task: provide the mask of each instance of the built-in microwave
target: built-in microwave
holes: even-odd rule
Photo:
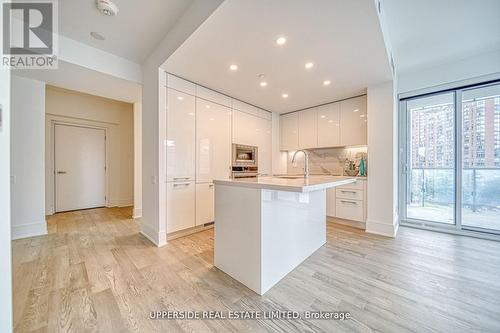
[[[245,145],[237,144],[233,144],[232,147],[233,148],[232,155],[232,167],[239,166],[258,166],[258,147],[254,146]]]

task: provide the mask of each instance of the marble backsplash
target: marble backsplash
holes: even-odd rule
[[[307,150],[309,154],[309,168],[311,174],[318,173],[329,173],[338,175],[342,175],[346,159],[353,160],[355,161],[356,165],[359,165],[361,158],[364,157],[367,163],[367,148],[365,145],[364,147],[346,148],[341,147],[337,148],[309,149]],[[303,154],[299,153],[295,165],[293,165],[291,161],[295,151],[289,151],[287,158],[287,174],[294,174],[303,173]],[[366,169],[368,172],[368,164]]]

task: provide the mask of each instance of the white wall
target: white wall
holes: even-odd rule
[[[2,69],[0,69],[0,103],[2,110],[0,117],[0,201],[0,273],[0,296],[0,310],[0,332],[12,332],[13,328],[12,317],[13,319],[12,306],[12,272],[11,249],[11,232],[10,181],[10,85],[10,71]]]
[[[420,68],[414,71],[402,73],[398,73],[398,93],[405,93],[422,90],[425,92],[428,90],[436,90],[436,87],[441,88],[451,88],[462,85],[478,83],[493,79],[500,79],[500,50],[497,51],[485,53],[436,65],[428,68]]]
[[[47,214],[52,214],[54,210],[53,153],[53,136],[52,129],[53,123],[59,122],[100,127],[107,130],[107,165],[108,169],[107,206],[131,206],[134,202],[134,113],[132,104],[81,93],[51,86],[47,86],[46,93],[46,118],[45,122],[46,132],[46,173],[47,185],[46,190]]]
[[[47,230],[45,218],[45,153],[44,144],[45,136],[44,115],[45,107],[45,86],[44,82],[12,76],[11,105],[12,112],[11,117],[11,175],[12,179],[11,190],[12,238],[15,239],[46,234]]]
[[[142,216],[142,103],[134,103],[133,109],[134,117],[134,203],[133,218],[138,218]]]
[[[367,113],[369,117],[367,133],[368,133],[368,158],[367,211],[366,232],[374,233],[393,237],[397,234],[398,222],[398,216],[397,212],[398,204],[398,161],[397,156],[398,146],[398,122],[395,89],[392,81],[367,88]]]
[[[141,233],[158,246],[166,244],[166,213],[165,209],[166,201],[166,188],[164,182],[166,178],[164,165],[166,157],[165,148],[166,131],[165,130],[166,110],[160,106],[160,73],[164,73],[159,68],[163,63],[195,30],[218,6],[223,0],[195,0],[192,4],[179,19],[176,24],[168,33],[144,63],[142,68],[143,76],[142,131],[142,181],[143,207],[141,229]]]

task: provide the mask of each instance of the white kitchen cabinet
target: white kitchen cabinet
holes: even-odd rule
[[[254,106],[235,99],[232,99],[232,108],[235,110],[241,111],[245,113],[269,120],[272,120],[272,113]]]
[[[299,148],[303,149],[314,148],[318,147],[318,130],[317,123],[318,125],[317,114],[317,108],[313,108],[298,112],[298,120]]]
[[[167,74],[166,77],[166,84],[168,88],[171,88],[191,95],[195,95],[196,91],[196,85],[193,83],[178,77],[171,74]]]
[[[334,216],[338,218],[360,222],[364,223],[366,219],[366,180],[357,180],[356,182],[340,186],[334,188],[335,192],[335,215],[326,214],[329,216]],[[328,206],[328,200],[327,202],[327,208]]]
[[[318,147],[333,147],[341,145],[340,138],[340,103],[338,102],[317,107],[317,135]]]
[[[195,219],[195,182],[167,182],[167,194],[166,192],[167,199],[167,233],[171,233],[189,228],[194,227],[196,222]]]
[[[367,116],[366,95],[345,100],[340,102],[340,129],[341,127],[340,137],[341,145],[349,146],[360,145],[367,145]]]
[[[336,195],[335,188],[330,188],[326,190],[326,201],[327,199],[326,206],[327,216],[334,217],[336,216]]]
[[[196,182],[211,182],[215,179],[225,179],[230,178],[231,170],[230,171],[232,150],[231,143],[231,109],[221,105],[198,98],[196,100]]]
[[[222,105],[229,107],[231,107],[232,102],[232,98],[207,88],[201,86],[197,86],[196,89],[196,96],[208,101],[209,101]]]
[[[280,116],[280,150],[293,150],[298,149],[299,145],[298,126],[298,112],[293,112]]]
[[[214,222],[214,187],[213,183],[196,183],[196,226],[203,225],[210,222]]]
[[[336,198],[336,217],[344,219],[356,221],[360,222],[364,222],[363,213],[363,202],[361,201],[346,199]]]
[[[254,146],[258,146],[258,161],[259,173],[263,175],[270,175],[272,171],[271,169],[272,159],[272,125],[271,120],[266,119],[250,114],[236,110],[233,110],[233,143]]]
[[[195,142],[195,97],[173,89],[167,88],[167,131],[166,135],[167,167],[167,181],[184,180],[194,180],[195,174],[195,159],[196,155]]]

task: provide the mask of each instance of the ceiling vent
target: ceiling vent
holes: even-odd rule
[[[103,14],[109,16],[115,16],[118,14],[119,10],[116,4],[109,0],[96,0],[96,6],[99,11]]]

